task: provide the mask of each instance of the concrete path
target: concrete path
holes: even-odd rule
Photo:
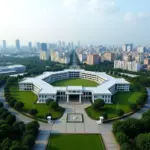
[[[55,123],[50,125],[50,124],[39,122],[40,125],[40,129],[39,134],[36,140],[36,144],[35,144],[33,149],[36,150],[45,150],[48,140],[50,133],[99,133],[101,134],[105,145],[107,150],[119,150],[119,146],[116,141],[111,131],[112,131],[112,124],[110,123],[101,125],[97,125],[95,120],[91,120],[87,115],[84,110],[84,108],[88,107],[90,104],[91,103],[86,102],[82,104],[77,104],[71,103],[73,104],[60,103],[61,106],[65,108],[66,108],[66,110],[62,118],[54,122]],[[5,101],[3,94],[3,88],[0,88],[0,102],[1,100],[4,104],[4,107],[8,109],[12,114],[16,115],[18,121],[23,121],[26,123],[27,123],[34,120],[19,113],[15,110],[9,107],[8,105]],[[84,122],[82,123],[66,123],[67,113],[73,113],[71,112],[82,113],[84,118]],[[131,116],[129,117],[137,118],[141,118],[142,113],[143,113],[149,109],[150,109],[150,89],[147,89],[148,93],[148,99],[144,107],[139,111]]]
[[[139,119],[141,118],[143,113],[147,111],[149,108],[150,110],[150,88],[147,88],[148,96],[148,98],[144,106],[137,112],[130,116],[130,117],[134,118]]]

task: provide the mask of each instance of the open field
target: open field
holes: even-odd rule
[[[98,83],[97,83],[93,81],[87,80],[85,79],[76,78],[72,79],[67,79],[58,81],[51,83],[51,85],[56,86],[78,86],[91,87],[98,86]]]
[[[16,100],[21,101],[25,104],[24,105],[23,111],[28,113],[29,110],[33,108],[38,110],[37,117],[42,118],[44,118],[47,113],[51,113],[53,118],[60,118],[63,114],[64,110],[62,111],[55,111],[51,109],[45,104],[38,104],[36,103],[37,99],[37,96],[33,93],[29,91],[18,91],[18,88],[16,86],[12,86],[10,89],[10,90],[12,97],[14,97]]]
[[[86,107],[86,111],[89,117],[91,117],[91,118],[96,120],[100,118],[98,117],[101,116],[102,112],[107,112],[108,114],[108,118],[112,118],[117,117],[116,111],[117,109],[121,109],[124,110],[125,113],[127,113],[131,112],[130,106],[128,106],[132,103],[136,103],[137,98],[143,93],[140,92],[119,92],[117,93],[113,96],[114,104],[105,104],[104,108],[100,111],[95,111],[91,106],[87,108]]]
[[[84,134],[86,135],[80,134],[60,134],[56,135],[51,135],[48,143],[47,150],[105,150],[101,136],[97,134]]]

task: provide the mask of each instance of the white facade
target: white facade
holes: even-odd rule
[[[114,63],[114,68],[118,68],[131,71],[136,71],[134,72],[140,71],[141,67],[141,65],[135,61],[127,61],[115,60]]]
[[[122,78],[114,78],[110,76],[103,72],[94,72],[82,70],[63,70],[65,71],[51,72],[46,72],[39,76],[32,78],[26,78],[20,82],[19,83],[19,89],[22,91],[32,91],[38,96],[38,100],[37,103],[45,103],[47,99],[60,100],[66,100],[66,102],[69,102],[71,94],[72,95],[80,96],[78,98],[80,103],[85,100],[90,100],[93,102],[97,99],[103,99],[106,103],[110,104],[112,103],[111,99],[112,95],[116,93],[118,91],[129,91],[130,83],[125,80]],[[50,83],[60,80],[67,79],[69,78],[80,78],[94,81],[100,84],[96,87],[87,87],[77,86],[57,87],[53,87]]]

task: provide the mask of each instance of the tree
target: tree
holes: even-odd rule
[[[123,132],[123,121],[117,121],[113,123],[113,133],[116,134],[118,132]]]
[[[46,101],[46,105],[50,105],[50,103],[54,100],[49,99]]]
[[[53,101],[52,103],[51,101],[50,108],[51,108],[55,110],[58,109],[59,106],[57,102]]]
[[[4,139],[3,140],[0,144],[0,149],[3,150],[9,150],[9,149],[11,145],[11,141],[8,137]]]
[[[37,109],[31,109],[29,112],[30,115],[34,116],[38,113]]]
[[[150,116],[147,116],[145,117],[140,120],[143,126],[142,130],[143,129],[142,133],[143,132],[144,133],[145,132],[150,132]]]
[[[100,110],[103,106],[104,108],[105,103],[104,100],[98,99],[99,100],[95,100],[93,104],[92,103],[92,107],[96,110]]]
[[[1,101],[0,103],[0,108],[4,107],[3,106],[3,103]]]
[[[23,140],[23,145],[27,146],[31,148],[34,144],[35,143],[35,139],[34,136],[30,135],[28,135],[24,137]]]
[[[10,115],[10,112],[6,111],[4,111],[1,115],[0,117],[3,119],[6,119],[7,116]]]
[[[12,99],[9,101],[9,105],[12,107],[14,107],[14,106],[16,102],[16,100]]]
[[[15,122],[12,127],[13,129],[14,134],[17,136],[21,137],[22,136],[24,131],[25,131],[25,126],[24,122],[20,121],[22,122]]]
[[[24,107],[24,103],[19,101],[17,101],[14,106],[15,109],[19,110],[23,108]]]
[[[108,113],[107,112],[103,112],[102,115],[104,118],[104,119],[108,119]]]
[[[150,117],[150,109],[142,114],[142,118],[149,117]]]
[[[136,111],[137,109],[137,105],[135,104],[130,104],[130,107],[132,111]]]
[[[133,149],[132,145],[126,142],[122,144],[121,145],[121,149],[119,150],[133,150],[132,147]]]
[[[12,130],[11,126],[7,124],[4,124],[0,126],[0,138],[4,138],[9,136],[11,134]]]
[[[146,100],[139,98],[141,99],[137,99],[136,103],[139,107],[140,106],[144,105],[145,101]]]
[[[128,136],[124,133],[123,132],[119,132],[116,134],[116,138],[119,143],[120,144],[124,143],[129,141],[129,140]]]
[[[145,133],[147,134],[139,134],[136,139],[136,146],[141,150],[150,150],[150,133]]]
[[[116,112],[118,116],[123,116],[124,115],[124,111],[121,109],[117,109]]]
[[[11,114],[7,116],[6,120],[10,125],[14,123],[16,120],[16,116]]]
[[[4,108],[0,108],[0,116],[4,111],[8,111]]]

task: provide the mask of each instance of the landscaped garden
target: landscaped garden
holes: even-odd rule
[[[116,117],[118,117],[117,110],[122,110],[125,112],[123,113],[128,113],[132,111],[131,104],[135,104],[137,100],[141,95],[142,97],[142,92],[120,92],[116,93],[113,97],[113,102],[114,100],[113,104],[105,104],[104,107],[98,110],[95,110],[92,106],[92,105],[89,107],[85,109],[89,117],[93,119],[98,120],[100,116],[104,115],[104,113],[107,113],[108,115],[108,119]]]
[[[57,119],[61,117],[62,116],[64,112],[64,108],[58,107],[60,108],[56,110],[52,109],[50,105],[42,104],[38,104],[36,103],[37,99],[37,96],[33,93],[29,91],[19,91],[17,87],[18,86],[11,86],[10,89],[10,93],[12,97],[18,101],[22,102],[24,103],[24,107],[22,109],[23,112],[29,113],[29,111],[33,109],[35,110],[36,108],[37,112],[36,117],[44,119],[44,117],[45,119],[47,114],[51,114],[53,119]]]
[[[77,78],[73,78],[75,79],[67,79],[53,82],[52,84],[51,82],[51,85],[56,86],[78,86],[91,87],[98,86],[98,83],[95,82],[90,80],[83,79]]]
[[[105,150],[105,149],[101,136],[98,134],[61,134],[53,135],[53,133],[50,137],[47,147],[47,150]]]

